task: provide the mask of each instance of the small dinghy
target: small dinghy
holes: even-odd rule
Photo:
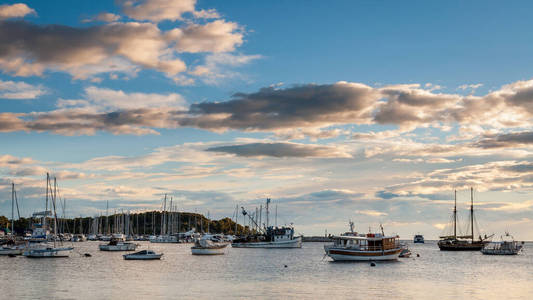
[[[158,254],[151,250],[143,250],[138,252],[124,255],[123,256],[125,260],[157,260],[161,258],[163,254],[164,253]]]
[[[407,246],[408,245],[402,245],[402,249],[399,256],[401,258],[409,258],[411,255],[412,254],[410,250]]]

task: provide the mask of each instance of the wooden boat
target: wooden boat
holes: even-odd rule
[[[164,253],[158,254],[151,250],[144,250],[137,252],[123,255],[124,259],[127,260],[160,260]]]
[[[470,218],[470,222],[469,227],[471,231],[470,235],[458,236],[457,233],[457,219],[456,192],[455,190],[453,217],[453,227],[454,231],[453,235],[445,236],[441,236],[439,241],[438,246],[441,251],[478,251],[482,249],[487,242],[487,240],[493,236],[482,238],[480,235],[478,240],[475,239],[474,230],[474,220],[473,197],[473,188],[471,188],[471,199]]]
[[[337,236],[333,237],[334,241],[334,244],[324,246],[326,255],[330,257],[335,261],[374,261],[397,260],[402,250],[398,236],[387,236],[383,233],[377,233],[359,234],[355,233],[348,235]]]

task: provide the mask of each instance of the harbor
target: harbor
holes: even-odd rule
[[[513,257],[487,256],[477,252],[439,252],[435,239],[424,244],[414,244],[410,241],[405,241],[414,253],[413,257],[391,262],[378,262],[374,268],[367,263],[343,263],[322,259],[324,243],[304,243],[301,249],[258,249],[230,248],[225,255],[203,256],[191,255],[190,244],[151,244],[146,241],[139,242],[141,248],[165,254],[160,260],[138,261],[123,260],[122,253],[106,253],[97,250],[98,242],[82,242],[76,244],[76,249],[69,259],[31,260],[20,257],[0,257],[2,290],[4,299],[35,299],[44,292],[51,298],[59,299],[118,298],[138,298],[165,299],[177,297],[186,299],[214,297],[224,299],[247,298],[265,299],[269,298],[312,299],[325,297],[346,299],[375,297],[380,298],[425,298],[429,290],[439,290],[439,299],[492,299],[496,298],[517,299],[527,299],[533,292],[533,286],[528,284],[533,256],[533,243],[525,243],[523,254]],[[83,253],[90,253],[93,257],[84,257]]]

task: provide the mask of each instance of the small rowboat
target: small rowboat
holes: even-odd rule
[[[124,255],[123,256],[125,260],[158,260],[162,257],[163,253],[157,255],[154,251],[150,250],[143,250],[138,252]]]

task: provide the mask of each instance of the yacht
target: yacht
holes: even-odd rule
[[[149,240],[152,243],[178,243],[178,237],[173,235],[160,235],[158,236],[151,236]]]
[[[100,244],[99,246],[99,250],[104,251],[132,251],[136,250],[137,245],[135,243],[127,242],[125,240],[125,236],[122,234],[113,234],[108,244]]]

